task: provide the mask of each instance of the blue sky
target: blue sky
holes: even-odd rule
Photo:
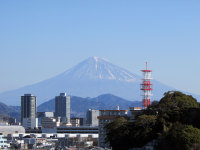
[[[0,3],[0,66],[1,70],[0,75],[0,92],[13,89],[41,81],[54,76],[72,67],[81,61],[91,56],[103,57],[109,60],[114,64],[127,69],[132,72],[141,75],[140,70],[145,67],[145,62],[148,61],[151,69],[153,70],[152,74],[154,79],[178,89],[194,93],[200,95],[199,81],[200,69],[200,0],[169,0],[165,1],[157,0],[108,0],[77,0],[73,1],[61,0],[57,1],[49,0],[18,0],[2,0]]]

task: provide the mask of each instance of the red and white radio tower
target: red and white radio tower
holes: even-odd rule
[[[143,98],[143,102],[142,100],[143,108],[145,109],[149,106],[151,102],[151,98],[152,94],[151,93],[152,89],[152,85],[151,80],[152,80],[151,75],[152,70],[148,70],[147,67],[147,61],[146,63],[146,70],[140,70],[143,72],[144,76],[143,80],[142,78],[141,90],[143,91],[143,96],[142,94]]]

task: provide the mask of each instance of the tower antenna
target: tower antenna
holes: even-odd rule
[[[152,80],[151,75],[152,70],[148,70],[147,68],[147,64],[148,64],[146,61],[146,70],[141,70],[143,73],[142,83],[141,86],[141,90],[143,93],[142,97],[143,97],[142,101],[143,109],[146,109],[151,103],[151,98],[152,94],[151,93],[152,89],[152,85],[151,80]]]

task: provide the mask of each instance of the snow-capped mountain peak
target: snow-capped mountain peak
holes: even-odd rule
[[[68,70],[61,75],[71,78],[84,79],[106,80],[117,80],[129,82],[133,82],[136,81],[136,75],[134,75],[126,70],[114,65],[105,59],[103,58],[99,58],[95,56],[96,57],[90,57],[87,59],[83,61],[74,67]]]
[[[10,105],[20,105],[20,97],[26,93],[32,93],[37,96],[37,104],[41,104],[41,103],[53,98],[57,95],[62,92],[66,92],[70,95],[74,95],[84,97],[94,97],[103,94],[108,93],[131,100],[140,100],[141,98],[140,85],[141,81],[141,77],[130,72],[125,69],[121,68],[102,58],[94,57],[90,57],[80,63],[74,67],[56,76],[38,83],[27,86],[14,90],[5,92],[0,94],[0,100]],[[164,85],[154,80],[153,82],[154,86],[154,99],[158,100],[162,97],[164,92],[172,90],[172,88]]]

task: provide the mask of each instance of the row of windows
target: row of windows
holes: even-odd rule
[[[0,143],[7,143],[7,141],[0,141]]]
[[[104,115],[109,116],[115,115],[113,116],[119,115],[123,115],[121,116],[126,115],[127,115],[127,112],[101,112],[101,116],[106,116]]]
[[[57,128],[57,130],[84,130],[82,131],[87,130],[97,130],[98,132],[98,128]]]
[[[111,122],[113,120],[102,119],[100,121],[99,119],[99,123]]]

